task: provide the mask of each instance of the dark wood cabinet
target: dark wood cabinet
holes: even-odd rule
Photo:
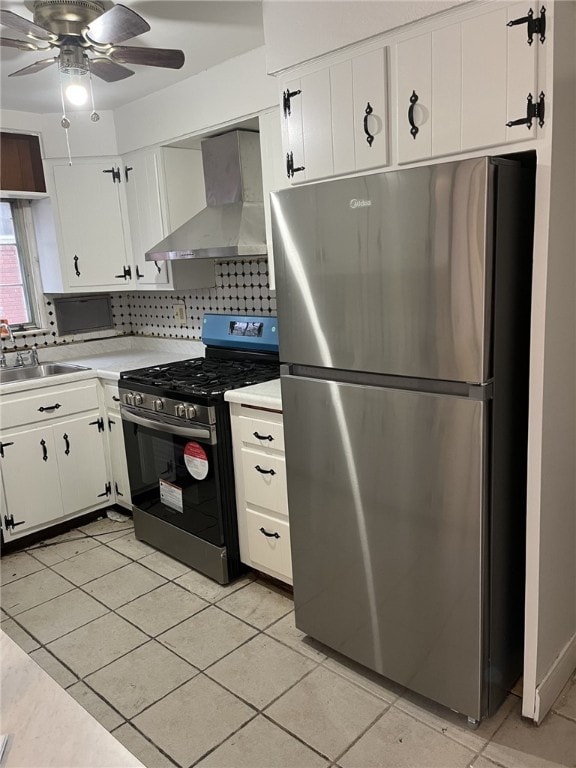
[[[39,139],[37,135],[0,132],[0,189],[4,191],[17,191],[46,192],[45,180],[40,149]]]

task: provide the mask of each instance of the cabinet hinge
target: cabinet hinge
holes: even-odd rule
[[[97,497],[106,497],[110,496],[112,491],[110,482],[106,482],[105,487],[105,491],[102,493],[97,495]]]
[[[114,483],[115,489],[115,491],[116,495],[122,497],[123,495],[119,490],[117,482]]]
[[[110,432],[112,429],[112,425],[115,425],[116,422],[113,419],[109,418],[107,420],[108,424],[108,428]]]
[[[530,130],[532,127],[533,120],[537,118],[540,127],[544,126],[545,108],[545,95],[542,91],[539,96],[538,102],[534,103],[533,97],[531,92],[527,97],[526,117],[507,122],[505,126],[510,127],[524,125]]]
[[[4,526],[7,531],[25,523],[25,521],[14,522],[14,518],[12,513],[10,516],[4,514]]]
[[[132,275],[131,274],[131,267],[129,266],[124,266],[123,268],[123,272],[124,273],[113,276],[116,278],[129,279],[131,279]]]
[[[129,172],[133,170],[133,167],[131,167],[125,166],[124,170],[125,174],[125,181],[128,182],[129,182]]]
[[[98,419],[94,421],[89,423],[89,425],[95,425],[98,427],[98,431],[100,432],[104,432],[105,427],[104,426],[104,420],[101,416]]]
[[[302,94],[300,89],[293,91],[287,90],[283,92],[283,113],[285,118],[291,114],[291,99],[296,96]]]
[[[294,173],[303,171],[305,170],[305,166],[294,167],[293,153],[291,150],[286,156],[286,169],[288,178],[293,178]]]
[[[119,184],[121,181],[121,176],[120,169],[117,167],[113,167],[110,169],[106,169],[102,171],[104,173],[108,173],[112,175],[112,179],[114,183],[118,182]]]
[[[541,43],[545,42],[546,20],[546,8],[542,6],[539,16],[534,19],[534,13],[532,9],[529,10],[526,16],[515,19],[508,22],[506,26],[510,27],[523,24],[527,24],[527,44],[532,45],[534,35],[538,35]]]

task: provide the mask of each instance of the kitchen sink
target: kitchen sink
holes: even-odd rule
[[[60,363],[45,363],[34,366],[26,366],[0,369],[0,384],[4,384],[41,378],[46,378],[88,369],[87,367],[70,364]]]

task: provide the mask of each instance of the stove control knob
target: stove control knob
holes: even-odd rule
[[[191,420],[195,418],[197,414],[196,408],[192,405],[188,405],[185,409],[186,414],[186,418]]]
[[[185,418],[186,416],[186,406],[183,404],[179,404],[175,406],[175,415],[179,417]]]
[[[126,393],[124,396],[125,403],[129,405],[133,405],[134,403],[134,397],[133,393]]]
[[[152,404],[155,411],[160,411],[164,410],[164,406],[165,404],[163,399],[159,398],[153,400]]]
[[[141,394],[134,394],[133,397],[133,402],[135,406],[141,406],[143,403],[143,398]]]

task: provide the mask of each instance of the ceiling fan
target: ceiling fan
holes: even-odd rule
[[[59,66],[60,72],[66,75],[81,75],[89,72],[108,82],[119,81],[135,73],[123,64],[131,64],[180,69],[186,60],[183,51],[174,49],[149,48],[119,45],[125,41],[149,31],[151,26],[138,14],[120,3],[105,11],[104,3],[97,0],[74,0],[70,2],[59,0],[35,0],[33,7],[33,22],[9,10],[0,10],[0,23],[24,36],[25,40],[0,36],[1,46],[34,52],[59,48],[57,56],[37,61],[12,73],[10,77],[32,74],[41,71],[55,63]]]

